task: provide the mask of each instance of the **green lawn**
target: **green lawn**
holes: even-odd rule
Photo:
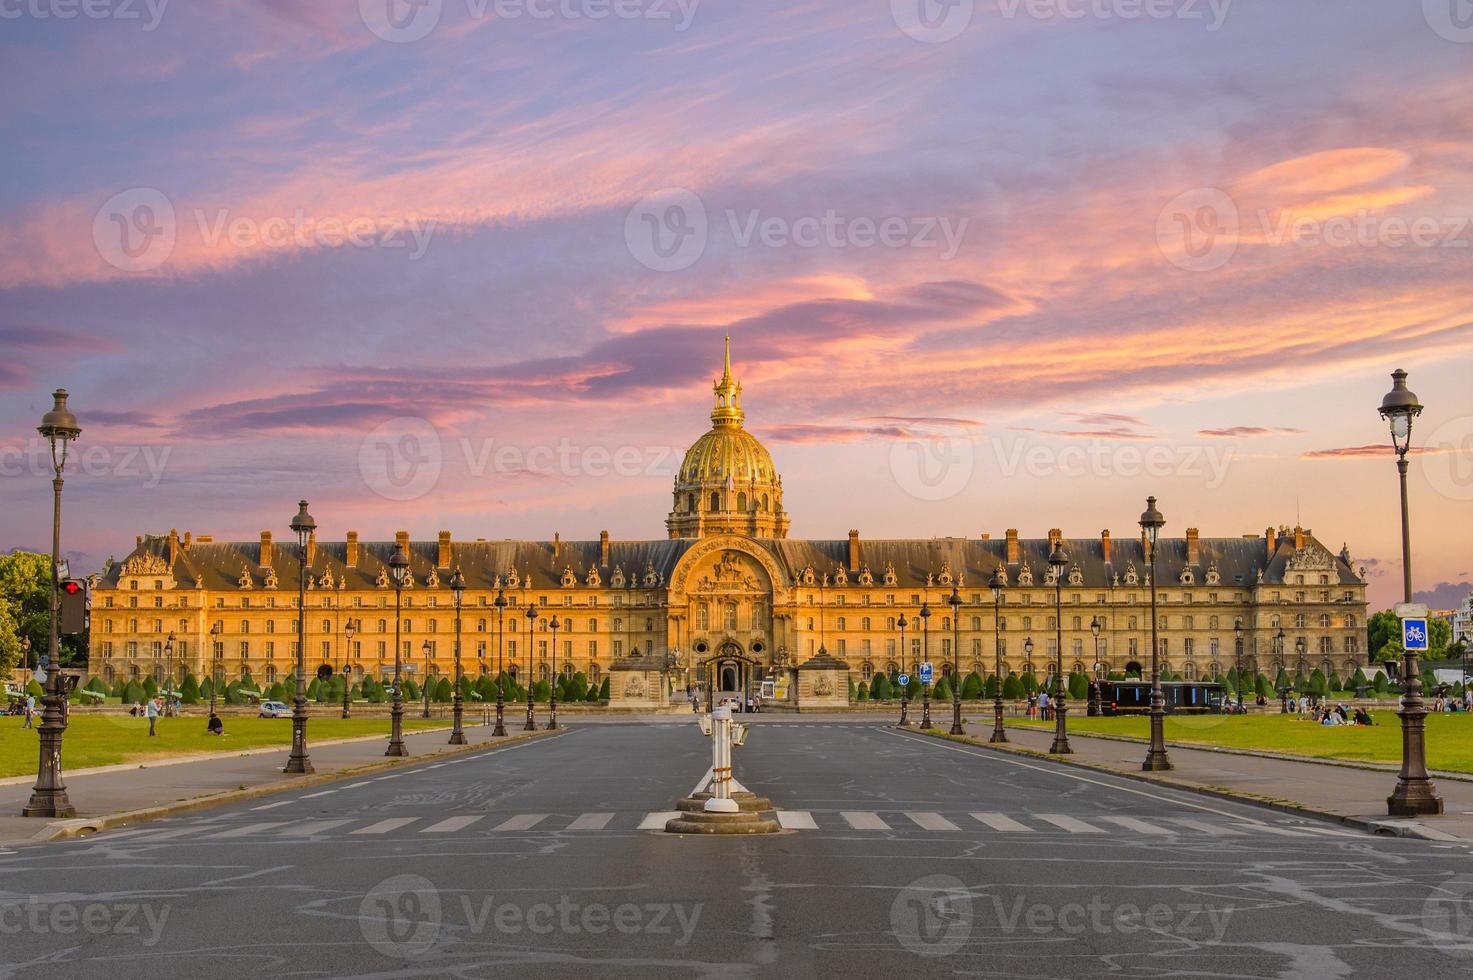
[[[148,720],[124,715],[90,715],[74,712],[64,738],[63,759],[66,770],[130,762],[144,762],[164,756],[237,751],[266,746],[290,746],[291,720],[224,716],[224,738],[205,734],[206,715],[157,720],[158,737],[148,738]],[[25,775],[37,771],[39,747],[36,731],[20,729],[20,717],[0,717],[0,777]],[[388,718],[363,718],[313,717],[308,726],[309,741],[382,734],[387,738]],[[405,730],[450,727],[449,720],[404,719]]]
[[[1165,718],[1165,736],[1169,743],[1194,743],[1343,760],[1399,763],[1401,755],[1400,718],[1392,710],[1373,711],[1373,727],[1342,726],[1324,727],[1289,714],[1172,716]],[[1473,714],[1430,714],[1426,720],[1429,768],[1473,773]],[[1082,717],[1071,713],[1068,723],[1070,731],[1148,738],[1148,720],[1145,716],[1105,717]],[[1052,722],[1022,720],[1008,723],[1022,726],[1052,728]]]

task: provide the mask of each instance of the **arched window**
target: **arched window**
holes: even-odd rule
[[[719,492],[712,492],[710,496],[710,511],[720,511],[720,497]]]
[[[767,494],[763,494],[761,498],[761,508],[764,513],[769,509],[769,499]]]
[[[691,513],[695,513],[697,509],[697,496],[693,493],[689,493],[687,501],[687,510]]]
[[[737,511],[744,513],[747,511],[747,497],[745,492],[739,492],[737,500]]]

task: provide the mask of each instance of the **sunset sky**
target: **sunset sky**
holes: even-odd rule
[[[0,131],[8,162],[0,193],[0,548],[49,548],[50,492],[33,428],[62,385],[85,431],[66,484],[64,545],[81,572],[128,552],[140,532],[280,537],[305,496],[325,538],[427,536],[661,538],[680,452],[704,431],[727,332],[749,420],[781,470],[794,537],[979,535],[1132,534],[1147,493],[1158,495],[1169,533],[1230,537],[1296,521],[1368,566],[1376,609],[1400,598],[1395,464],[1376,407],[1399,366],[1424,404],[1410,480],[1416,584],[1436,606],[1451,605],[1473,588],[1473,36],[1435,0],[1424,2],[969,0],[532,0],[211,0],[97,0],[100,16],[58,17],[56,0],[25,0],[0,17]]]

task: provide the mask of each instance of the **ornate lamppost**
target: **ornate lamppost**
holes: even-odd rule
[[[1243,687],[1242,658],[1244,638],[1244,631],[1241,619],[1236,619],[1234,627],[1235,651],[1235,668],[1237,675],[1237,688],[1239,713],[1245,713],[1243,697]]]
[[[462,683],[463,679],[461,654],[462,648],[462,608],[465,579],[459,567],[456,567],[449,581],[449,586],[453,594],[455,609],[454,680],[454,687],[452,704],[453,726],[448,744],[457,745],[468,744],[462,727],[463,711]]]
[[[1150,598],[1152,659],[1152,679],[1150,716],[1150,745],[1142,769],[1146,771],[1165,771],[1173,768],[1164,741],[1164,698],[1161,687],[1157,611],[1156,553],[1160,530],[1165,522],[1164,515],[1156,508],[1156,497],[1148,496],[1146,511],[1142,513],[1139,523],[1145,534],[1149,550],[1148,563]]]
[[[48,663],[52,668],[51,677],[42,679],[44,692],[42,721],[39,727],[39,756],[38,777],[29,803],[22,811],[23,816],[36,817],[68,818],[75,816],[75,809],[69,801],[62,775],[61,763],[63,736],[67,726],[66,701],[68,682],[60,670],[59,631],[59,579],[62,478],[69,443],[79,437],[81,430],[74,415],[67,408],[67,391],[58,388],[53,394],[54,407],[44,415],[37,432],[48,440],[53,464],[53,514],[48,651],[44,656],[38,654],[37,674],[43,674]]]
[[[993,732],[989,740],[992,743],[1008,743],[1003,720],[1003,699],[1002,654],[1000,612],[1001,601],[1006,587],[1000,565],[994,572],[989,582],[989,586],[994,600],[995,673],[994,722]]]
[[[526,645],[526,651],[528,668],[527,675],[527,711],[524,731],[536,731],[535,714],[533,640],[535,621],[537,611],[535,605],[529,604],[526,612],[528,631]],[[549,629],[553,630],[552,654],[556,655],[555,631],[557,627],[557,619],[555,615],[549,622]],[[556,678],[555,668],[550,686],[555,686]]]
[[[552,635],[550,640],[551,654],[551,676],[549,700],[551,711],[555,713],[555,703],[557,686],[560,678],[557,658],[558,654],[557,632],[560,626],[558,616],[554,615],[550,617],[549,626]]]
[[[307,707],[305,676],[305,638],[306,630],[305,591],[308,563],[307,549],[309,538],[315,530],[316,522],[308,512],[308,501],[300,500],[298,513],[293,517],[289,526],[297,537],[299,548],[299,584],[297,628],[298,632],[293,717],[293,742],[290,756],[283,771],[289,774],[307,774],[314,771],[309,758],[306,745]]]
[[[433,649],[431,641],[427,639],[422,645],[422,650],[425,660],[425,670],[422,685],[422,718],[427,719],[431,718],[431,689],[433,685],[432,672],[432,659]]]
[[[923,663],[929,663],[929,631],[928,626],[931,615],[928,604],[924,600],[918,615],[922,621],[923,635]],[[923,714],[920,726],[923,731],[932,728],[930,712],[930,684],[922,680],[923,698]]]
[[[1403,663],[1405,683],[1400,713],[1402,736],[1402,762],[1395,789],[1388,799],[1388,814],[1395,816],[1410,816],[1443,813],[1444,806],[1427,772],[1424,727],[1426,711],[1422,698],[1423,688],[1416,651],[1406,650]],[[1407,479],[1408,466],[1407,458],[1413,421],[1424,409],[1415,396],[1406,386],[1407,373],[1399,368],[1392,373],[1393,387],[1384,397],[1378,410],[1381,417],[1388,422],[1397,459],[1400,488],[1404,603],[1413,602]]]
[[[221,677],[221,661],[223,649],[223,643],[220,638],[223,632],[223,621],[218,620],[211,625],[210,634],[212,638],[211,646],[212,666],[209,710],[210,716],[207,730],[212,730],[217,717],[217,700]]]
[[[960,690],[960,671],[959,618],[962,602],[958,589],[954,586],[951,594],[947,600],[952,612],[953,642],[952,700],[953,718],[950,735],[964,735],[965,731],[962,725]]]
[[[1062,619],[1061,594],[1064,572],[1069,560],[1062,543],[1062,536],[1058,538],[1047,560],[1053,572],[1056,604],[1056,641],[1055,696],[1053,707],[1055,716],[1055,736],[1049,751],[1053,754],[1071,754],[1072,750],[1068,742],[1066,725],[1067,705],[1067,690],[1063,672]]]
[[[504,613],[507,606],[507,601],[503,589],[499,588],[494,603],[497,612],[497,675],[496,723],[493,732],[493,737],[503,737],[507,735],[504,725],[504,664],[503,655]]]
[[[175,671],[174,666],[175,634],[172,630],[167,636],[164,646],[164,653],[166,662],[167,678],[165,690],[165,714],[170,717],[174,717],[174,687]]]
[[[1277,665],[1280,672],[1285,671],[1284,660],[1284,653],[1286,634],[1281,627],[1274,638],[1274,645]],[[1288,700],[1289,686],[1287,682],[1279,691],[1281,702],[1281,714],[1288,714]]]
[[[907,674],[906,665],[907,652],[905,644],[905,630],[909,624],[903,612],[897,621],[900,637],[900,674]],[[908,683],[902,687],[901,696],[900,717],[896,727],[910,727],[910,722],[908,718]]]
[[[358,630],[358,620],[348,619],[343,628],[344,639],[346,644],[343,662],[343,700],[341,717],[345,719],[350,718],[351,661],[353,653],[353,642]]]
[[[1306,647],[1306,642],[1303,636],[1296,637],[1296,676],[1304,676],[1304,655]],[[1313,691],[1301,692],[1312,697]]]
[[[402,616],[402,591],[409,564],[408,557],[397,544],[388,562],[389,568],[395,591],[394,666],[393,690],[391,700],[391,737],[385,756],[403,757],[408,755],[402,732],[403,713],[402,682],[403,653],[401,638]]]
[[[1094,644],[1094,663],[1091,670],[1090,693],[1090,699],[1087,708],[1087,716],[1093,717],[1101,714],[1099,678],[1099,669],[1103,663],[1100,654],[1100,634],[1103,624],[1098,616],[1092,616],[1090,627]]]

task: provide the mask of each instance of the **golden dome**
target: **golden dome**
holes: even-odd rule
[[[770,454],[757,438],[739,427],[718,424],[694,443],[686,453],[678,478],[681,483],[713,484],[726,483],[729,479],[739,485],[753,482],[769,484],[777,481],[776,471]]]

